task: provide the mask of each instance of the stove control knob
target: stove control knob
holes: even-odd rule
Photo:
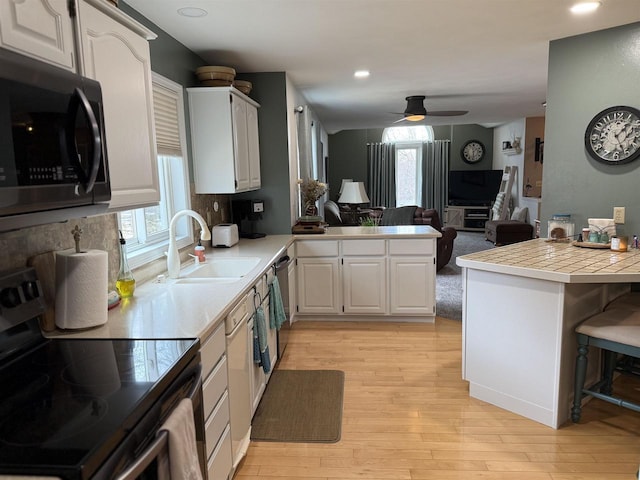
[[[18,289],[14,287],[8,287],[0,290],[0,304],[7,308],[12,308],[17,306],[22,303],[19,293]]]
[[[40,295],[37,282],[35,281],[26,281],[22,283],[22,287],[25,298],[27,301],[32,300],[39,297]]]

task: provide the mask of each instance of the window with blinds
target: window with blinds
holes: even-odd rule
[[[189,207],[188,169],[186,160],[185,135],[185,121],[183,97],[183,86],[154,73],[153,78],[153,102],[161,198],[157,206],[119,212],[119,224],[127,243],[127,249],[130,255],[130,262],[134,268],[162,256],[168,242],[169,234],[169,222],[175,212]],[[193,242],[193,234],[190,222],[184,218],[176,223],[176,237],[179,249]]]

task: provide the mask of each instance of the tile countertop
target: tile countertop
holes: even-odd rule
[[[133,298],[124,300],[109,312],[107,324],[98,327],[82,330],[57,330],[47,333],[48,337],[86,338],[196,338],[205,339],[212,333],[225,317],[250,289],[260,275],[268,269],[296,239],[319,240],[372,238],[436,238],[442,235],[430,226],[391,226],[387,227],[329,227],[325,234],[289,235],[269,235],[260,239],[241,239],[238,245],[228,249],[210,248],[206,250],[207,258],[260,257],[261,261],[249,274],[234,283],[195,283],[181,284],[169,279],[164,283],[149,282],[137,286]]]
[[[568,243],[549,242],[544,239],[536,239],[465,255],[457,258],[456,263],[461,267],[566,283],[623,283],[640,281],[640,249],[631,249],[626,252],[616,252],[609,249],[598,249],[578,247]]]

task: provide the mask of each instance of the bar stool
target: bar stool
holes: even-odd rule
[[[609,310],[615,308],[638,309],[640,310],[640,291],[633,291],[622,295],[609,303],[603,310]]]
[[[574,400],[571,416],[573,422],[579,422],[582,408],[582,398],[589,395],[614,404],[640,412],[640,404],[613,396],[612,386],[613,374],[617,367],[622,369],[618,362],[618,354],[640,359],[640,309],[618,308],[611,308],[589,318],[577,326],[576,331],[578,344],[575,371]],[[604,358],[601,378],[593,385],[585,388],[585,383],[588,360],[587,356],[590,346],[598,347],[603,350]],[[624,372],[631,373],[629,368],[624,368]]]

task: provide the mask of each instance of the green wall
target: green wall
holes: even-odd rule
[[[585,130],[592,118],[599,112],[611,106],[624,105],[640,108],[640,65],[638,49],[640,45],[640,22],[629,25],[554,41],[550,43],[549,58],[548,91],[545,130],[545,149],[541,214],[542,230],[546,237],[547,220],[555,213],[571,213],[578,229],[587,224],[587,218],[612,218],[614,206],[626,206],[626,223],[617,229],[625,235],[640,234],[640,210],[635,203],[638,199],[638,185],[640,181],[640,160],[624,165],[606,165],[595,161],[587,155],[584,145]]]
[[[367,181],[367,162],[366,143],[381,142],[382,135],[384,128],[379,129],[345,130],[329,136],[329,151],[328,176],[330,187],[330,198],[335,201],[338,196],[342,178],[350,178],[356,181]],[[493,130],[476,125],[458,125],[454,126],[434,126],[434,139],[439,140],[451,140],[450,170],[480,169],[491,169],[493,153]],[[470,165],[463,162],[460,156],[460,151],[464,142],[470,139],[478,139],[484,144],[487,150],[485,157],[479,164]]]
[[[282,234],[291,232],[291,225],[289,209],[289,164],[286,89],[286,77],[284,72],[271,72],[267,73],[238,74],[239,79],[251,81],[254,86],[249,96],[259,103],[258,116],[261,171],[261,190],[232,195],[231,200],[241,198],[260,199],[264,201],[265,209],[261,219],[256,222],[256,231],[271,234]]]
[[[380,142],[383,129],[363,129],[361,130],[345,130],[329,136],[329,158],[327,166],[329,187],[330,187],[329,196],[331,200],[337,201],[342,179],[347,178],[357,181],[367,182],[367,167],[366,144]]]

